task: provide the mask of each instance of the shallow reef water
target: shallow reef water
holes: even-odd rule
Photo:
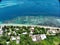
[[[40,25],[51,26],[60,27],[60,17],[48,16],[22,16],[9,20],[4,21],[3,23],[7,23],[10,24],[8,23],[17,24],[29,24],[36,25]]]

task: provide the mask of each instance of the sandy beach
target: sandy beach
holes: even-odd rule
[[[36,25],[24,24],[0,24],[0,26],[30,26],[37,27],[35,26],[40,27],[46,28],[55,29],[60,29],[59,27],[55,27],[47,26]]]

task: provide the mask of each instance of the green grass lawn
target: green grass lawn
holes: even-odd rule
[[[54,36],[53,37],[49,37],[46,39],[39,42],[43,45],[58,45],[60,42],[60,36]]]

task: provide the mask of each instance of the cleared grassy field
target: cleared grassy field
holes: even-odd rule
[[[47,39],[40,42],[42,45],[59,45],[60,41],[60,36],[50,36],[52,37],[48,37]]]

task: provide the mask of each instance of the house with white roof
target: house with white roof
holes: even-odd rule
[[[30,30],[30,34],[32,35],[34,31],[34,27],[31,27]]]
[[[0,30],[0,35],[2,35],[3,34],[3,30],[1,28]]]
[[[34,27],[29,28],[32,30],[34,30]]]
[[[9,32],[8,34],[10,37],[11,33],[11,32]]]
[[[41,34],[40,36],[42,41],[43,40],[47,38],[45,34]]]
[[[27,34],[27,32],[23,32],[22,34]]]
[[[32,41],[37,41],[36,36],[37,35],[33,35],[32,37],[31,35]]]
[[[45,34],[39,34],[37,35],[32,35],[31,37],[33,42],[34,41],[38,41],[43,40],[47,38]]]
[[[19,44],[20,42],[20,40],[16,40],[16,44]]]
[[[20,42],[20,36],[17,36],[16,39],[16,44],[19,44]]]
[[[11,35],[11,40],[16,40],[16,37],[12,36]]]
[[[16,39],[20,40],[20,36],[17,36]]]
[[[5,43],[7,43],[7,45],[9,45],[10,42],[9,41]]]
[[[20,28],[16,28],[14,29],[18,31],[19,29]]]
[[[33,31],[31,29],[29,36],[32,36],[33,35]]]
[[[49,35],[56,35],[57,31],[56,33],[56,30],[48,30],[47,33]]]

